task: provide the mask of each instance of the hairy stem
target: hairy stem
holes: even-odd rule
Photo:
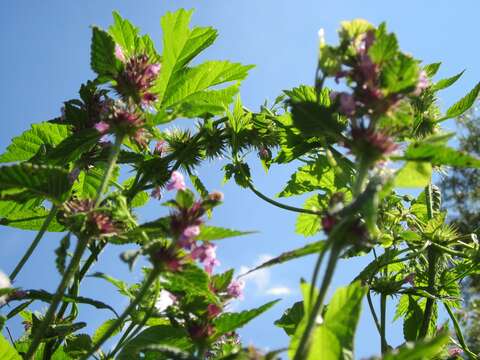
[[[154,267],[150,273],[138,293],[136,297],[129,305],[116,321],[109,328],[98,341],[90,350],[87,355],[85,355],[80,359],[87,360],[91,356],[108,340],[118,327],[120,327],[126,319],[134,309],[142,300],[145,295],[150,289],[150,288],[156,279],[159,273],[158,269]]]
[[[456,335],[461,347],[471,360],[474,359],[478,359],[478,356],[473,353],[468,347],[465,341],[461,328],[455,315],[448,304],[444,302],[444,306],[452,321],[455,329]]]
[[[15,268],[10,275],[10,278],[12,282],[16,277],[30,257],[38,245],[46,231],[47,231],[48,227],[55,216],[57,212],[57,209],[55,205],[52,205],[51,209],[48,215],[45,219],[39,231],[31,244]]]
[[[381,335],[381,328],[380,323],[373,304],[370,291],[369,289],[367,292],[367,300],[369,307],[371,313],[376,327],[380,335]]]

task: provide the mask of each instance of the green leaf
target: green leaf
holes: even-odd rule
[[[0,163],[19,161],[25,161],[30,159],[39,153],[57,145],[63,141],[71,132],[68,126],[64,125],[55,124],[47,122],[37,124],[33,124],[30,130],[25,131],[20,136],[12,138],[12,143],[7,148],[7,150],[4,154],[0,155]]]
[[[208,61],[195,67],[186,69],[171,82],[165,93],[163,100],[162,107],[167,107],[172,106],[184,101],[188,101],[192,99],[198,98],[199,94],[210,87],[229,82],[242,80],[247,77],[248,71],[254,66],[245,66],[239,63],[232,63],[228,61]]]
[[[5,190],[27,190],[37,196],[43,196],[55,202],[61,202],[66,192],[70,189],[70,185],[67,171],[60,167],[37,165],[26,163],[16,165],[6,166],[0,166],[0,191]]]
[[[449,78],[442,79],[432,86],[432,91],[438,91],[449,87],[455,83],[463,74],[466,71],[464,70],[459,73]]]
[[[0,217],[0,225],[12,227],[25,230],[32,230],[39,231],[43,225],[50,211],[42,207],[37,207],[30,209],[23,209],[13,208],[9,213],[2,210],[12,207],[7,204],[10,203],[17,204],[13,202],[0,201],[0,209],[5,203],[6,207],[0,210],[0,214],[5,217]],[[65,230],[65,226],[61,225],[54,217],[51,221],[47,229],[50,232],[61,232]]]
[[[275,300],[267,303],[257,308],[236,313],[225,313],[221,315],[214,320],[214,323],[216,331],[215,337],[217,338],[224,334],[235,330],[243,326],[269,309],[280,300]]]
[[[260,269],[276,265],[295,259],[306,256],[311,254],[320,253],[325,247],[326,243],[325,239],[320,241],[314,242],[297,249],[285,252],[278,256],[265,262],[244,274],[243,275],[256,271]]]
[[[437,121],[442,121],[451,118],[457,117],[465,112],[471,108],[477,98],[480,91],[480,81],[466,96],[461,99],[456,103],[449,108],[446,113],[445,116]]]
[[[86,354],[88,350],[92,347],[92,340],[89,335],[85,334],[80,334],[67,338],[64,348],[65,353],[70,357],[75,358],[81,357],[81,356]]]
[[[425,139],[420,142],[414,142],[407,148],[402,159],[409,161],[418,161],[429,162],[435,166],[439,166],[443,165],[457,167],[461,167],[480,168],[480,160],[462,151],[456,150],[450,147],[446,146],[446,141],[449,139],[445,136],[434,136],[429,138]]]
[[[132,24],[126,19],[123,19],[118,12],[114,11],[113,13],[114,23],[110,26],[108,30],[115,43],[120,46],[124,54],[127,58],[135,55],[139,36],[139,30]]]
[[[91,168],[81,171],[77,179],[73,185],[73,191],[76,197],[80,199],[89,199],[94,198],[97,194],[97,192],[105,173],[107,164],[102,162],[100,163],[96,163],[95,167]],[[110,180],[110,187],[115,182],[118,177],[119,173],[119,167],[115,167],[114,171]]]
[[[321,228],[321,217],[317,215],[302,213],[298,215],[296,223],[295,232],[302,235],[307,236],[312,236],[319,232]],[[327,196],[318,195],[314,195],[306,200],[303,208],[317,211],[321,211],[327,208],[328,204]]]
[[[403,347],[396,352],[385,355],[384,360],[428,360],[433,359],[442,352],[445,345],[449,342],[449,338],[447,334],[443,334],[434,338],[416,342],[417,343],[407,343],[407,345]]]
[[[79,159],[81,155],[89,151],[97,143],[101,136],[101,134],[95,129],[84,129],[66,138],[51,151],[47,153],[47,161],[54,165],[64,165],[72,161]]]
[[[432,78],[438,71],[441,65],[441,62],[439,62],[435,63],[427,64],[424,68],[428,76],[428,77]]]
[[[283,329],[286,333],[286,334],[290,336],[294,334],[297,327],[300,322],[304,316],[304,308],[303,301],[299,301],[295,303],[283,313],[282,317],[274,322],[275,325]]]
[[[63,275],[66,267],[66,259],[68,254],[68,250],[70,246],[70,233],[67,233],[62,239],[59,246],[55,251],[56,257],[55,261],[58,272],[59,271],[60,275]]]
[[[212,287],[216,290],[217,294],[219,292],[227,291],[226,290],[228,286],[231,282],[233,277],[234,271],[235,270],[231,269],[221,274],[216,274],[211,277],[211,281]]]
[[[409,92],[415,89],[418,82],[419,68],[416,60],[406,55],[399,53],[397,56],[386,64],[381,74],[382,87],[386,89],[387,94],[392,94],[402,92]]]
[[[209,241],[221,240],[224,239],[234,237],[247,235],[257,233],[254,231],[241,231],[235,230],[214,226],[202,225],[200,233],[197,237],[198,240]]]
[[[430,163],[425,162],[421,162],[407,161],[405,165],[398,171],[395,177],[394,186],[404,188],[413,188],[420,187],[422,188],[428,185],[430,181],[432,172],[432,167]]]
[[[186,351],[190,350],[193,346],[187,333],[184,329],[167,325],[156,325],[148,328],[144,330],[131,340],[127,342],[117,357],[118,360],[130,360],[139,358],[138,354],[150,345],[166,345]]]
[[[9,342],[0,334],[0,359],[5,360],[22,360],[22,358],[15,349],[15,348],[11,346]]]
[[[98,327],[93,334],[92,339],[93,343],[97,343],[109,329],[112,326],[116,323],[116,319],[111,319],[107,320]],[[122,329],[122,327],[117,327],[113,333],[111,334],[111,338],[112,337],[119,333]]]
[[[112,37],[107,32],[102,30],[97,27],[93,27],[92,30],[91,57],[90,61],[92,70],[96,72],[100,76],[110,77],[116,74],[118,61],[115,57],[114,53],[115,49],[115,43]]]
[[[190,19],[193,11],[188,11],[181,9],[175,12],[168,12],[162,17],[161,22],[163,33],[163,46],[162,69],[159,76],[159,80],[153,90],[158,96],[158,100],[162,107],[165,95],[167,91],[171,91],[171,83],[177,79],[177,73],[181,73],[183,68],[198,54],[213,43],[217,36],[216,30],[209,28],[195,28],[191,30],[189,28]]]
[[[368,53],[371,58],[373,62],[380,65],[387,61],[391,58],[397,53],[398,49],[398,43],[395,34],[392,33],[388,34],[386,28],[386,24],[382,23],[375,32],[375,40],[369,49]]]
[[[116,287],[120,294],[124,295],[131,298],[133,297],[133,295],[130,291],[127,283],[124,282],[106,274],[100,272],[96,272],[96,273],[89,275],[89,277],[94,277],[106,280],[107,281]]]
[[[181,272],[173,272],[165,273],[162,280],[164,288],[169,291],[174,293],[177,292],[185,292],[188,297],[202,297],[211,303],[217,303],[218,301],[216,297],[209,288],[209,276],[205,271],[194,265],[184,265]]]

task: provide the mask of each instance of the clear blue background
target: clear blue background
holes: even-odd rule
[[[227,59],[257,65],[242,87],[241,94],[246,106],[255,109],[266,99],[273,99],[283,90],[303,83],[312,84],[318,46],[317,32],[320,27],[325,29],[327,42],[335,42],[339,21],[360,17],[376,24],[386,20],[390,28],[397,33],[402,48],[427,62],[444,61],[438,77],[450,76],[466,68],[467,72],[454,88],[444,91],[441,105],[444,109],[469,90],[480,78],[478,27],[480,5],[477,0],[395,1],[288,1],[284,0],[200,1],[114,1],[108,0],[46,1],[2,0],[0,7],[0,79],[1,125],[0,150],[4,150],[12,137],[27,129],[31,123],[47,120],[59,115],[62,101],[76,97],[79,84],[94,77],[89,67],[90,25],[108,26],[111,21],[111,10],[117,10],[154,38],[160,50],[161,43],[160,16],[167,11],[182,7],[195,9],[193,24],[218,28],[220,35],[216,43],[202,55],[202,59]],[[213,224],[235,228],[260,230],[259,234],[220,242],[218,252],[222,265],[221,270],[230,267],[253,266],[264,255],[274,255],[302,245],[311,240],[294,234],[295,215],[266,204],[247,191],[230,184],[222,187],[221,163],[206,164],[198,171],[210,189],[224,190],[226,202],[215,214]],[[233,305],[234,309],[249,308],[275,298],[272,288],[289,288],[291,293],[281,296],[284,300],[272,310],[246,327],[242,332],[244,343],[272,349],[287,346],[287,337],[271,324],[290,304],[299,299],[298,284],[301,277],[309,278],[313,259],[305,259],[272,269],[248,281],[245,300]],[[51,234],[46,237],[17,280],[16,285],[26,288],[44,288],[53,292],[58,279],[54,264],[53,251],[58,244],[61,235]],[[0,244],[0,269],[9,274],[34,237],[34,233],[2,228]],[[357,358],[379,353],[379,340],[368,310],[364,307],[356,342]],[[267,178],[257,162],[254,173],[255,182],[260,189],[272,196],[282,189],[294,167],[274,168]],[[102,271],[129,281],[139,279],[138,270],[131,274],[118,258],[119,248],[112,248],[104,253],[93,271]],[[126,303],[108,284],[89,278],[82,287],[83,294],[113,303],[120,311]],[[332,287],[348,284],[352,278],[370,259],[354,259],[340,262]],[[82,307],[85,319],[95,326],[101,323],[109,314]],[[157,218],[166,212],[157,202],[141,210],[141,219]],[[392,346],[402,343],[401,323],[395,323],[387,335]],[[22,333],[17,321],[11,328],[15,338]],[[292,204],[301,205],[303,199],[286,199]],[[394,309],[389,308],[391,320]]]

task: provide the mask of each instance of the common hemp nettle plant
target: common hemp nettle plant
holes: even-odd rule
[[[81,85],[78,99],[66,101],[60,117],[35,125],[13,140],[0,159],[0,224],[38,232],[31,245],[9,276],[0,273],[0,327],[5,328],[10,320],[20,315],[26,330],[18,339],[0,337],[0,359],[275,359],[286,356],[293,359],[354,359],[354,334],[365,297],[379,337],[380,360],[478,358],[466,344],[454,310],[461,305],[459,281],[479,271],[480,251],[476,235],[463,233],[447,223],[439,189],[431,183],[432,174],[452,167],[479,168],[480,159],[447,146],[454,134],[442,131],[441,122],[467,112],[479,94],[480,84],[442,114],[437,105],[437,92],[454,84],[463,73],[434,82],[440,63],[426,65],[400,50],[395,34],[389,33],[385,24],[375,27],[362,19],[341,23],[338,46],[326,45],[322,33],[314,86],[303,85],[283,92],[270,107],[266,104],[254,113],[243,106],[238,95],[239,85],[252,67],[228,61],[209,61],[193,66],[191,60],[213,43],[218,33],[210,27],[189,27],[192,11],[181,10],[162,16],[163,52],[160,56],[150,38],[117,13],[108,31],[93,27],[90,65],[98,77]],[[275,322],[290,338],[283,348],[266,353],[253,346],[243,346],[236,330],[272,307],[277,300],[247,311],[229,312],[229,304],[244,295],[242,275],[234,277],[234,270],[217,273],[216,241],[249,233],[208,225],[208,220],[223,201],[222,193],[208,191],[195,171],[204,160],[226,159],[225,181],[231,179],[272,205],[298,214],[295,232],[308,237],[323,232],[325,238],[277,256],[252,271],[313,254],[318,258],[309,281],[299,283],[304,299],[294,304]],[[61,279],[54,294],[41,289],[24,289],[16,280],[46,232],[60,232],[55,261]],[[276,197],[283,198],[311,193],[302,209],[266,196],[254,186],[246,156],[255,152],[267,172],[270,167],[300,161],[301,165]],[[92,265],[102,261],[102,250],[121,244],[132,247],[120,259],[131,268],[140,256],[147,260],[140,283],[129,284],[109,274],[90,272]],[[327,305],[326,294],[338,263],[356,255],[374,258],[347,286],[336,290]],[[82,295],[82,284],[86,277],[96,277],[113,285],[129,302],[124,309]],[[402,319],[405,343],[395,349],[388,343],[386,302],[396,303],[395,319]],[[80,303],[111,313],[91,335],[81,331],[87,324],[78,320]],[[139,225],[135,210],[150,201],[160,201],[167,208],[158,219]],[[193,129],[170,128],[168,124],[179,118],[198,119]],[[417,198],[397,192],[402,188],[423,188]],[[29,310],[34,301],[49,304],[43,313]],[[443,307],[451,320],[440,324],[438,320],[439,307]],[[197,194],[186,187],[187,175]]]

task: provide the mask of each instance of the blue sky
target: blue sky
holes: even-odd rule
[[[3,0],[0,6],[0,43],[3,49],[0,58],[0,97],[2,105],[0,143],[1,152],[8,145],[9,139],[27,129],[31,123],[47,120],[59,115],[62,102],[76,96],[80,84],[93,76],[89,66],[90,25],[106,27],[111,23],[111,10],[117,10],[153,37],[159,49],[161,44],[160,17],[164,12],[182,7],[195,9],[193,24],[218,28],[220,36],[216,43],[202,55],[202,59],[225,59],[256,65],[242,87],[241,94],[246,106],[255,109],[266,99],[273,100],[281,91],[303,83],[312,84],[318,47],[317,33],[319,28],[324,28],[327,42],[335,42],[339,21],[360,17],[376,24],[386,20],[390,30],[397,32],[402,49],[427,62],[443,61],[439,78],[453,75],[466,68],[466,73],[456,86],[443,92],[441,106],[446,108],[469,90],[480,78],[478,38],[478,17],[480,5],[476,0],[403,1],[399,2],[366,0],[322,1],[251,0],[233,1],[150,1],[115,1],[111,0],[47,1]],[[199,176],[204,179],[209,188],[222,190],[226,197],[225,205],[216,211],[212,223],[223,226],[259,231],[257,235],[227,240],[219,244],[218,254],[222,264],[221,270],[230,267],[250,267],[265,258],[302,245],[319,238],[306,239],[294,233],[294,215],[264,203],[252,194],[231,184],[222,186],[221,163],[211,163],[199,168]],[[241,331],[244,341],[270,349],[287,345],[287,337],[271,324],[290,304],[299,299],[298,284],[301,277],[309,278],[313,259],[305,259],[261,273],[248,282],[245,300],[234,305],[236,309],[252,307],[277,297],[283,298],[282,303]],[[26,288],[42,287],[52,291],[58,279],[54,264],[53,252],[61,235],[49,234],[17,280],[17,285]],[[0,269],[9,273],[35,235],[31,232],[3,228],[0,243]],[[282,189],[295,167],[273,168],[267,177],[257,162],[252,175],[257,187],[272,196]],[[379,352],[379,341],[368,310],[364,307],[356,343],[358,358]],[[100,263],[92,270],[105,272],[126,280],[138,279],[138,272],[130,273],[118,259],[119,248],[113,248],[103,254]],[[108,285],[90,278],[81,289],[84,294],[100,299],[112,301],[119,310],[126,304]],[[333,282],[334,287],[348,284],[358,270],[370,260],[365,258],[341,261]],[[139,217],[146,219],[161,216],[165,210],[156,203],[143,208]],[[401,324],[396,322],[387,335],[393,346],[402,343]],[[85,319],[98,326],[109,314],[89,312]],[[303,198],[286,200],[291,204],[301,205]],[[21,331],[17,324],[12,329],[17,337]]]

